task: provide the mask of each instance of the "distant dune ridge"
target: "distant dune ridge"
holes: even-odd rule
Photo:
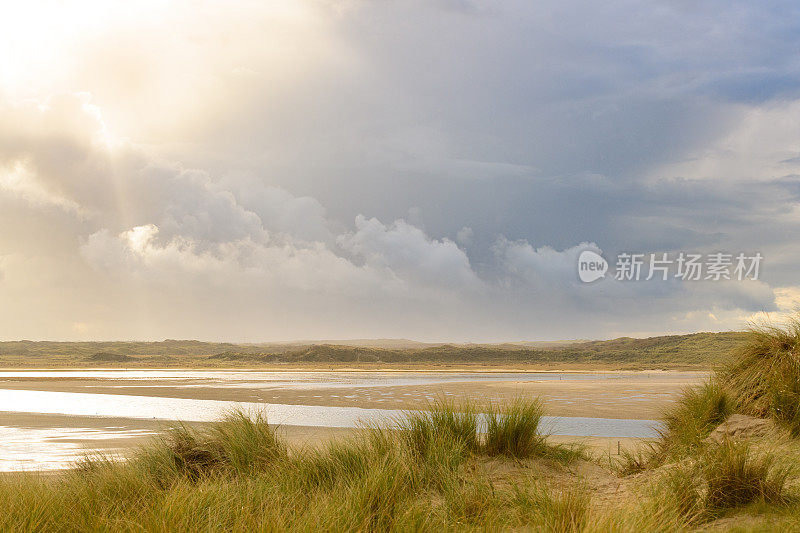
[[[14,341],[0,342],[0,365],[13,366],[52,364],[121,364],[197,365],[298,363],[468,363],[604,364],[623,367],[695,366],[707,367],[723,361],[724,357],[745,340],[743,332],[722,332],[635,338],[625,337],[609,340],[538,341],[489,344],[463,344],[425,343],[402,339],[316,341],[252,344],[218,343],[189,340],[167,340],[156,342],[88,342]]]
[[[135,360],[136,359],[128,355],[117,353],[103,352],[99,352],[92,355],[87,358],[88,361],[101,362],[126,362]]]

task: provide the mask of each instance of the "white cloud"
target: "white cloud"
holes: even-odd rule
[[[466,290],[480,287],[481,283],[472,269],[467,256],[454,242],[447,239],[437,240],[429,238],[422,230],[402,220],[397,220],[389,227],[374,218],[368,219],[360,215],[355,220],[356,232],[338,236],[338,243],[346,250],[364,261],[366,265],[379,270],[388,270],[398,275],[435,288],[461,289]]]
[[[165,287],[187,287],[197,290],[213,287],[232,290],[231,298],[239,297],[238,291],[253,291],[261,294],[278,291],[282,294],[290,294],[292,290],[323,292],[329,296],[348,291],[380,290],[385,280],[367,269],[360,268],[337,256],[319,243],[301,247],[289,244],[265,245],[246,239],[213,244],[203,243],[184,237],[175,237],[165,242],[158,242],[159,228],[153,224],[133,228],[114,236],[104,229],[89,236],[81,248],[82,255],[92,267],[121,281],[136,280],[153,284],[150,290],[161,290]]]
[[[325,216],[325,208],[313,197],[297,197],[280,188],[266,185],[255,177],[236,177],[228,176],[214,187],[223,190],[230,190],[240,205],[258,216],[262,224],[272,232],[286,235],[291,238],[311,242],[332,242],[333,236],[328,227],[329,224]]]
[[[550,290],[554,289],[561,290],[567,287],[578,287],[580,283],[577,274],[578,257],[583,250],[592,250],[601,254],[600,248],[595,243],[583,243],[559,252],[548,245],[536,249],[524,241],[511,242],[501,236],[494,245],[493,249],[500,263],[509,277],[517,280],[528,286]]]
[[[467,226],[465,226],[458,230],[456,237],[456,242],[464,247],[469,247],[473,245],[474,233],[473,229]]]
[[[687,154],[684,159],[664,165],[658,165],[649,172],[654,179],[677,177],[704,180],[709,179],[733,182],[774,180],[790,175],[800,175],[800,101],[790,100],[766,104],[761,106],[741,105],[732,113],[737,119],[727,133],[717,140]]]

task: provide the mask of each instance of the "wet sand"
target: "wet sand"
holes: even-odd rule
[[[173,380],[132,381],[121,379],[26,377],[2,378],[0,388],[7,389],[108,394],[227,401],[392,409],[419,409],[437,399],[470,399],[478,401],[502,401],[519,396],[539,396],[545,403],[549,414],[555,416],[578,416],[607,418],[656,419],[683,388],[701,383],[706,374],[695,372],[663,371],[659,372],[613,374],[614,378],[594,380],[572,378],[566,373],[562,379],[521,379],[513,381],[459,381],[447,383],[383,386],[330,386],[307,384],[295,386],[244,383],[234,386],[227,384],[195,382],[177,383]]]
[[[248,379],[231,382],[198,379],[176,380],[172,379],[134,380],[122,378],[13,376],[0,378],[0,389],[133,395],[138,396],[284,404],[389,409],[418,409],[438,398],[501,402],[518,396],[541,397],[546,406],[548,415],[649,420],[659,418],[661,413],[685,387],[697,385],[705,379],[705,374],[696,372],[661,371],[616,373],[598,378],[564,374],[555,379],[551,376],[516,376],[512,379],[493,380],[491,376],[469,382],[469,375],[459,377],[462,381],[440,383],[368,386],[357,380],[352,384],[300,383],[254,382]],[[122,456],[174,425],[175,421],[30,413],[25,413],[25,405],[1,405],[0,410],[0,426],[9,429],[30,429],[53,447],[68,445],[82,452],[99,452]],[[358,430],[344,428],[284,426],[278,430],[293,448],[304,446],[318,446],[335,438],[345,437]],[[642,443],[642,439],[588,437],[550,436],[553,442],[581,442],[595,452],[615,454],[622,449],[630,449]],[[80,430],[72,433],[63,429]]]
[[[46,430],[48,444],[55,449],[64,444],[74,444],[69,454],[75,458],[100,454],[109,457],[124,458],[137,448],[150,442],[164,432],[177,425],[173,421],[118,418],[19,413],[2,413],[2,424],[25,429]],[[276,431],[288,443],[290,451],[307,448],[318,448],[336,439],[346,439],[364,430],[359,429],[301,426],[277,426]],[[632,450],[645,443],[647,439],[627,438],[548,436],[550,442],[564,444],[581,444],[594,454],[615,455],[624,450]],[[60,435],[62,429],[96,430],[110,436],[106,438],[86,438]],[[31,466],[31,470],[46,471],[50,468],[45,464],[38,466]],[[199,428],[207,424],[195,422],[189,425]],[[117,433],[126,435],[116,438],[112,436]],[[131,436],[135,431],[142,434]]]

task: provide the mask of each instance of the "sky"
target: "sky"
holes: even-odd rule
[[[468,0],[80,1],[23,1],[4,6],[0,24],[0,339],[118,340],[180,338],[250,342],[303,339],[393,338],[469,342],[603,338],[739,329],[754,320],[779,320],[800,306],[800,10],[794,1],[670,1]],[[763,255],[758,279],[642,280],[615,280],[615,260],[622,252],[646,254],[712,253]],[[578,257],[585,249],[601,253],[611,266],[607,276],[589,284],[578,278]]]

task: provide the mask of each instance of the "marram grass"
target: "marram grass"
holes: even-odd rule
[[[708,446],[707,436],[734,412],[761,418],[771,418],[794,437],[800,437],[800,314],[781,325],[753,325],[744,335],[742,342],[704,385],[685,389],[680,398],[665,411],[660,438],[649,446],[634,452],[626,452],[617,462],[617,470],[624,474],[631,474],[672,461],[704,452]]]
[[[150,443],[124,462],[95,457],[82,460],[75,469],[55,476],[8,474],[0,479],[0,531],[379,531],[531,529],[545,531],[580,531],[585,525],[589,499],[588,492],[580,486],[553,488],[526,478],[502,487],[494,486],[474,466],[494,454],[544,456],[550,451],[537,432],[542,407],[536,402],[519,401],[491,412],[491,431],[484,437],[481,430],[481,417],[473,405],[436,404],[428,411],[410,413],[386,427],[374,428],[323,447],[289,451],[263,417],[234,413],[202,430],[183,426]],[[569,460],[564,454],[551,456]]]
[[[800,436],[800,316],[787,321],[783,326],[769,325],[754,325],[750,330],[746,344],[740,348],[733,359],[719,372],[718,379],[736,403],[737,410],[745,414],[760,417],[772,417],[788,428],[794,436]]]
[[[682,395],[664,414],[660,438],[646,446],[622,454],[616,461],[616,468],[621,476],[638,475],[648,480],[649,494],[626,511],[610,513],[596,522],[603,529],[625,531],[689,531],[738,512],[747,513],[750,520],[759,515],[771,515],[776,521],[760,520],[750,529],[761,531],[800,531],[800,502],[795,475],[800,459],[800,444],[796,441],[800,433],[800,318],[794,318],[782,326],[753,326],[747,334],[744,342],[704,385],[684,390]],[[752,439],[708,439],[710,433],[734,413],[775,420],[776,429],[785,428],[788,438],[777,431]]]
[[[140,449],[125,462],[96,457],[81,461],[74,469],[58,475],[8,474],[0,477],[0,531],[159,531],[269,531],[517,531],[568,532],[643,532],[692,531],[737,512],[764,508],[778,521],[775,530],[800,530],[800,504],[792,487],[794,473],[784,456],[744,443],[707,444],[703,438],[730,407],[714,386],[687,395],[666,421],[668,430],[650,452],[629,457],[640,480],[618,495],[575,473],[579,468],[594,468],[580,448],[553,446],[539,431],[543,407],[537,400],[522,399],[481,409],[474,404],[434,403],[427,411],[411,412],[382,427],[373,427],[320,447],[290,450],[262,416],[233,413],[206,428],[179,427]],[[800,456],[795,446],[792,457]]]

